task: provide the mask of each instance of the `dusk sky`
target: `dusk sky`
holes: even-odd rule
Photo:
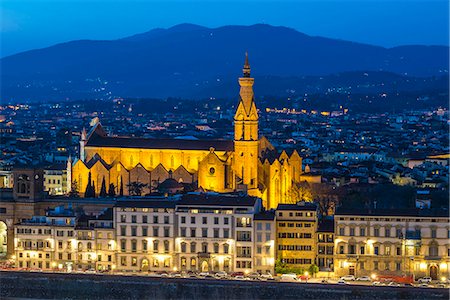
[[[337,0],[261,1],[250,0],[228,1],[188,1],[114,0],[2,0],[0,4],[1,14],[1,57],[27,50],[49,46],[53,44],[78,39],[114,39],[147,31],[156,27],[166,28],[181,23],[193,23],[209,27],[217,27],[225,25],[248,25],[258,23],[287,26],[307,34],[355,41],[389,47],[408,44],[448,45],[449,29],[449,9],[448,0],[358,0]]]

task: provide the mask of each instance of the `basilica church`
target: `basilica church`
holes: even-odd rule
[[[119,195],[119,188],[128,196],[130,183],[139,182],[145,185],[143,194],[154,192],[160,185],[168,180],[182,184],[191,184],[196,190],[222,192],[245,191],[250,195],[260,197],[267,209],[276,208],[279,203],[295,203],[298,199],[298,188],[302,172],[302,159],[295,150],[291,153],[277,151],[264,136],[260,138],[258,128],[258,112],[255,101],[253,89],[254,79],[250,77],[250,67],[247,54],[243,70],[243,77],[239,78],[240,91],[239,102],[234,118],[234,140],[203,140],[157,139],[109,136],[99,123],[95,124],[87,134],[84,130],[80,141],[80,158],[68,164],[70,181],[77,186],[78,190],[83,194],[90,178],[97,194],[99,193],[104,179],[107,188],[112,184]]]

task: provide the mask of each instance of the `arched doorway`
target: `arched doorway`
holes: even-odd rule
[[[207,261],[203,261],[201,265],[201,271],[203,272],[207,272],[209,271],[209,267]]]
[[[145,272],[149,270],[149,263],[148,259],[142,259],[141,266],[141,271]]]
[[[5,259],[7,255],[7,224],[2,221],[0,221],[0,259]]]
[[[432,279],[433,280],[437,280],[438,278],[438,267],[436,265],[432,265],[431,267],[430,265],[430,276]]]

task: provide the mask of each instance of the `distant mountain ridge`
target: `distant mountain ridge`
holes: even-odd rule
[[[285,77],[320,76],[338,73],[360,71],[385,72],[418,77],[448,75],[449,46],[406,46],[387,48],[321,37],[309,36],[287,27],[259,24],[248,26],[225,26],[213,29],[192,24],[182,24],[166,29],[157,28],[147,32],[115,40],[78,40],[16,54],[1,59],[2,99],[12,99],[41,97],[88,97],[99,89],[112,96],[165,97],[173,96],[184,97],[201,96],[203,91],[240,77],[245,50],[249,52],[252,75]]]

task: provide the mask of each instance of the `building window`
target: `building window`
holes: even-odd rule
[[[219,244],[218,243],[214,243],[214,253],[219,253]]]
[[[137,242],[136,240],[132,240],[131,242],[131,246],[132,252],[136,252],[137,250]]]
[[[126,234],[126,226],[121,226],[121,236],[125,236]]]
[[[147,235],[148,237],[148,227],[144,226],[146,227],[142,227],[142,236],[146,237]]]
[[[223,229],[223,238],[229,238],[229,229]]]
[[[170,237],[170,228],[168,227],[164,227],[164,237]]]
[[[154,237],[158,237],[159,235],[159,227],[153,227],[153,235]]]
[[[366,235],[365,228],[360,228],[360,236],[365,236]]]
[[[229,224],[229,219],[230,218],[226,217],[224,219],[224,224],[227,225]]]
[[[236,234],[236,240],[239,241],[251,241],[251,232],[247,231],[237,231]]]
[[[195,224],[196,222],[196,217],[191,217],[191,224]]]
[[[258,233],[257,232],[256,237],[257,242],[262,242],[262,233]]]
[[[164,251],[165,253],[169,253],[169,247],[170,245],[168,240],[165,240],[164,243]]]
[[[154,241],[153,242],[153,251],[154,253],[158,253],[159,249],[158,251],[159,246],[159,242],[156,240]]]
[[[341,245],[339,247],[339,254],[344,254],[344,247],[345,246]]]
[[[148,248],[147,250],[148,243],[147,240],[143,240],[142,243],[142,250],[145,252],[147,252]]]
[[[385,237],[390,237],[391,233],[391,228],[385,228]]]
[[[350,230],[350,236],[355,236],[355,228],[351,227]]]
[[[208,236],[208,229],[206,228],[202,228],[202,237],[205,238]]]
[[[126,240],[121,240],[121,252],[125,252],[126,250]]]
[[[374,228],[374,235],[375,237],[379,237],[379,228]]]
[[[196,268],[196,259],[195,258],[191,258],[190,262],[191,266],[191,270],[192,269]]]
[[[186,228],[185,227],[181,227],[180,230],[180,236],[182,237],[186,237]]]
[[[148,217],[146,216],[142,216],[142,223],[148,223]]]
[[[256,229],[258,230],[262,230],[262,223],[258,222],[256,225]]]
[[[266,231],[271,231],[271,224],[270,223],[266,223],[265,226]]]
[[[366,247],[362,246],[360,248],[360,254],[363,255],[365,254],[365,248]]]
[[[379,255],[379,248],[380,247],[376,246],[374,248],[374,255]]]
[[[364,270],[365,266],[364,262],[360,262],[359,265],[360,263],[360,270]]]
[[[214,228],[213,232],[214,238],[219,238],[219,229],[218,228]]]
[[[193,241],[190,245],[190,251],[191,253],[195,253],[196,251],[196,243],[194,242]]]
[[[401,264],[402,263],[398,262],[396,264],[396,271],[401,271]]]
[[[136,226],[132,226],[131,229],[131,236],[137,236],[137,227]]]
[[[191,232],[190,236],[192,237],[196,237],[196,228],[191,228]]]
[[[184,253],[186,252],[186,243],[182,242],[184,243],[181,243],[181,252]]]
[[[137,223],[137,216],[136,215],[132,215],[131,217],[132,223]]]
[[[186,218],[187,217],[183,216],[181,218],[181,223],[184,224],[186,223]]]
[[[391,251],[390,252],[391,248],[390,246],[385,246],[385,255],[389,256]]]
[[[401,247],[396,247],[396,255],[398,256],[402,255]]]
[[[164,216],[164,224],[169,224],[169,216]]]
[[[126,215],[121,215],[121,221],[122,223],[126,223]]]
[[[223,246],[223,250],[224,254],[228,254],[229,252],[229,244],[227,243],[226,242]]]
[[[436,238],[437,236],[436,229],[431,229],[431,238]]]
[[[202,242],[202,253],[208,253],[208,243],[204,242],[203,244]]]
[[[153,216],[153,222],[154,224],[158,224],[158,216]]]
[[[214,217],[214,223],[215,225],[219,224],[219,218],[218,217]]]
[[[345,228],[344,227],[340,227],[339,230],[339,235],[344,236],[345,234]]]
[[[374,261],[374,270],[378,270],[379,266],[378,268],[378,261]]]
[[[202,224],[207,224],[207,217],[202,217]]]

